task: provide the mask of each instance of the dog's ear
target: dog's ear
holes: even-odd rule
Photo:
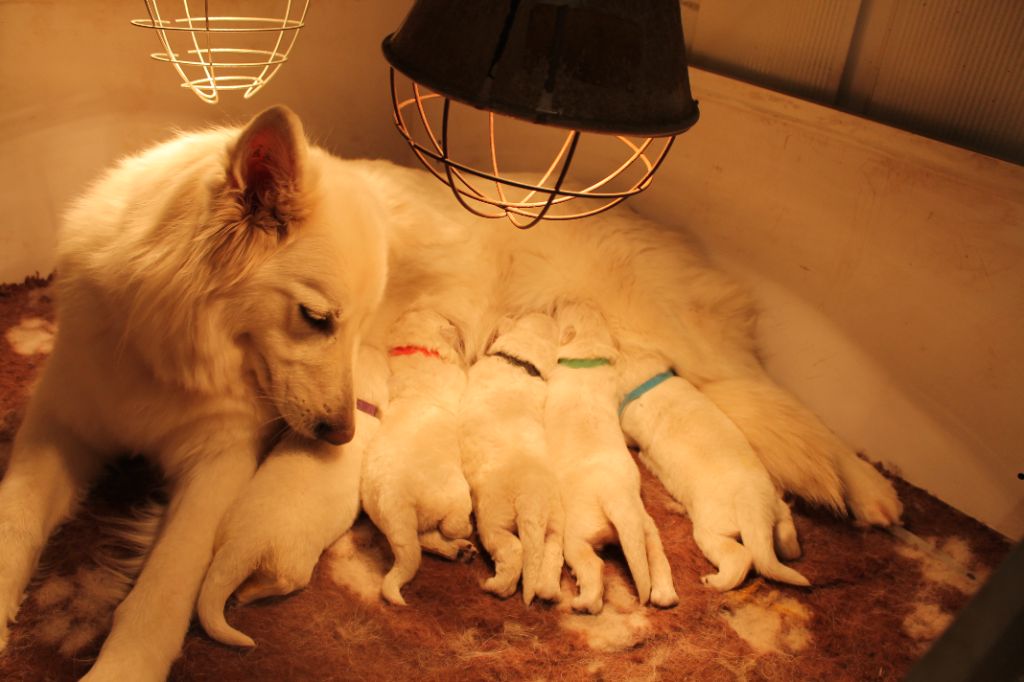
[[[228,173],[230,186],[241,192],[248,210],[252,214],[263,212],[276,213],[279,220],[286,220],[288,211],[296,195],[300,193],[304,178],[308,148],[301,122],[291,110],[283,106],[275,106],[264,111],[252,119],[239,135],[230,153]]]
[[[238,273],[275,247],[289,232],[292,226],[303,219],[308,206],[305,193],[308,148],[301,122],[291,110],[283,106],[275,106],[260,113],[249,122],[229,148],[224,189],[215,206],[214,216],[207,234],[211,262],[216,268]]]

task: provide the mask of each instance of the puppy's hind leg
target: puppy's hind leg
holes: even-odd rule
[[[613,499],[601,500],[604,513],[616,530],[619,542],[636,586],[640,603],[645,604],[650,601],[651,591],[651,577],[646,542],[645,521],[647,515],[637,492],[632,500],[621,495]]]
[[[645,514],[644,530],[646,542],[647,554],[651,577],[651,596],[650,600],[653,605],[664,608],[675,606],[680,602],[673,584],[670,564],[664,550],[657,527],[649,514]]]
[[[776,523],[773,533],[775,550],[782,559],[789,560],[798,559],[802,553],[790,508],[780,497],[776,502]]]
[[[400,508],[387,511],[386,507],[382,510],[381,519],[373,519],[387,539],[394,556],[394,564],[384,578],[381,589],[383,598],[391,604],[403,606],[407,604],[401,594],[401,588],[415,576],[422,561],[422,557],[417,530],[418,521],[416,511],[411,505],[403,504]]]
[[[701,552],[719,569],[717,574],[709,574],[701,577],[701,582],[719,591],[727,591],[736,587],[745,579],[752,565],[752,557],[750,551],[735,539],[714,532],[695,523],[693,533],[694,538]]]
[[[98,472],[99,462],[95,455],[54,420],[44,416],[31,407],[24,423],[17,435],[7,471],[0,485],[0,584],[0,652],[6,648],[8,623],[15,620],[24,590],[30,579],[42,550],[52,530],[70,515],[82,491]]]
[[[579,594],[572,601],[571,606],[574,610],[587,612],[593,614],[600,613],[603,607],[603,564],[591,545],[586,541],[580,538],[567,535],[564,542],[564,554],[565,560],[576,577]]]

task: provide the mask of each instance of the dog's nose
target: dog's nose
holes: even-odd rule
[[[325,421],[319,421],[314,428],[316,438],[326,441],[334,445],[340,445],[350,442],[354,435],[354,424],[347,422],[332,423]]]

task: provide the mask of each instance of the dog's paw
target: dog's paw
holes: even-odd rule
[[[900,523],[903,507],[892,484],[869,463],[851,455],[842,462],[841,471],[844,487],[844,496],[848,507],[858,525],[873,525],[886,527]]]
[[[8,626],[5,621],[0,624],[0,656],[6,650],[9,639],[9,631]]]
[[[670,608],[679,604],[679,597],[672,584],[670,583],[666,585],[653,585],[650,598],[650,604],[660,608]]]
[[[702,584],[715,590],[721,592],[725,592],[730,590],[738,585],[730,576],[726,576],[720,573],[706,574],[700,578]]]

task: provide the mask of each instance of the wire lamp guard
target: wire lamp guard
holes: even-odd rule
[[[700,113],[690,93],[678,0],[472,0],[417,0],[400,28],[385,39],[381,48],[390,64],[390,80],[395,125],[424,166],[451,189],[456,199],[470,212],[489,218],[507,217],[517,228],[530,228],[543,219],[568,220],[597,214],[648,188],[676,137],[695,123]],[[535,180],[504,174],[499,157],[501,119],[509,117],[564,130],[553,159]],[[569,170],[588,142],[596,144],[607,171],[578,183]],[[458,134],[468,129],[479,130],[487,147],[486,161],[474,164],[470,159],[480,157],[479,149],[462,159],[456,151],[464,146]],[[471,126],[455,125],[456,109],[482,109],[487,123]]]
[[[191,89],[201,100],[212,104],[218,102],[220,93],[226,91],[241,91],[247,100],[270,81],[287,59],[305,20],[309,0],[280,0],[257,2],[226,2],[222,0],[144,0],[150,18],[132,20],[132,25],[156,31],[163,50],[150,55],[153,59],[171,64],[182,79],[182,87]],[[226,6],[241,7],[249,11],[255,8],[273,10],[273,16],[256,16],[211,14],[211,3],[222,9]]]

